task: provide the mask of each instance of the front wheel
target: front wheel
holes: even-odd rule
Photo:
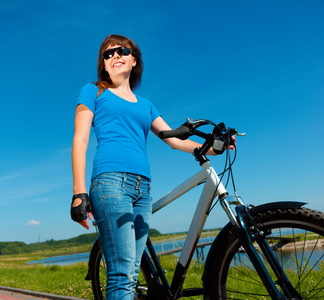
[[[249,211],[257,224],[265,231],[272,232],[267,236],[267,240],[288,278],[303,299],[324,299],[324,213],[304,208],[296,208],[292,209],[284,208],[273,208],[260,211]],[[262,282],[232,229],[232,224],[228,224],[223,232],[210,249],[204,275],[204,299],[212,300],[229,299],[271,299]],[[266,262],[264,263],[275,283],[277,280]],[[265,260],[259,250],[261,259]]]

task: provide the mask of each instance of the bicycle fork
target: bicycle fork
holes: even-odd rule
[[[263,283],[272,299],[280,300],[291,299],[302,299],[301,295],[296,290],[293,286],[284,272],[279,262],[273,252],[265,237],[266,237],[266,233],[260,230],[248,212],[245,206],[243,205],[236,206],[237,217],[235,217],[226,200],[222,198],[221,203],[222,207],[229,216],[234,228],[234,231],[241,243]],[[281,288],[284,294],[281,293],[274,282],[259,255],[256,249],[253,245],[254,240],[258,243],[263,254],[271,267],[277,278],[277,283]],[[252,224],[250,228],[247,227],[245,220],[246,218]],[[250,231],[253,230],[253,233]]]

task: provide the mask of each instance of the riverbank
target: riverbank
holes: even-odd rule
[[[27,265],[26,262],[61,255],[69,255],[84,252],[90,252],[92,245],[87,245],[85,246],[81,246],[51,250],[43,250],[32,252],[27,254],[23,254],[0,256],[0,286],[24,289],[58,295],[76,297],[84,299],[92,299],[91,283],[84,280],[87,272],[87,263],[76,263],[78,264],[63,267],[59,266]]]
[[[1,270],[0,275],[0,285],[3,286],[29,290],[52,294],[66,296],[76,297],[84,299],[93,299],[92,294],[91,283],[84,280],[87,272],[87,263],[79,263],[74,265],[64,266],[65,267],[60,266],[26,265],[20,261],[10,260],[12,261],[0,262],[0,266]]]
[[[5,286],[24,289],[65,296],[77,297],[84,299],[93,299],[92,291],[90,282],[84,280],[87,273],[87,262],[70,265],[61,266],[59,265],[51,265],[47,266],[43,264],[27,265],[26,262],[33,261],[39,259],[44,259],[49,257],[87,252],[91,250],[92,245],[83,246],[51,250],[37,251],[27,254],[0,256],[0,286]],[[201,279],[204,266],[198,262],[193,262],[188,273],[185,282],[185,288],[196,287],[201,287],[202,283]],[[177,263],[177,257],[173,255],[161,256],[163,269],[167,270],[166,275],[169,281],[172,282],[172,275]],[[305,243],[310,246],[324,247],[324,240],[317,240],[310,237]],[[323,277],[323,268],[319,265],[320,270],[314,270],[314,283],[317,276]],[[162,240],[160,239],[154,243],[168,243],[175,238]],[[294,244],[303,247],[305,244],[294,239]],[[198,300],[203,298],[196,297],[186,299]],[[180,239],[184,235],[178,235],[175,239]],[[287,258],[294,262],[290,258],[290,253]]]
[[[47,266],[42,264],[29,265],[25,262],[45,259],[50,257],[63,256],[87,252],[90,252],[92,244],[87,245],[51,250],[44,250],[36,251],[26,254],[6,255],[0,256],[0,286],[5,286],[15,288],[25,289],[58,295],[76,297],[84,299],[94,299],[92,293],[91,282],[85,280],[88,268],[86,262],[69,265],[51,265]],[[171,259],[165,268],[169,270],[168,274],[171,274],[175,267],[177,259],[170,257],[163,260]],[[190,277],[201,282],[202,268],[199,274],[193,272]],[[153,242],[160,240],[164,242],[171,241],[165,238],[152,238]],[[171,239],[182,237],[184,234],[174,234]],[[186,280],[190,283],[191,279]],[[195,300],[200,298],[195,297]]]
[[[47,266],[43,265],[26,265],[25,257],[9,257],[4,260],[0,261],[0,286],[10,287],[29,290],[58,295],[94,300],[91,287],[91,282],[85,280],[88,268],[87,263],[80,263],[62,266],[56,265]],[[185,283],[186,287],[197,286],[202,287],[201,277],[203,272],[203,265],[193,263]],[[177,260],[175,256],[170,255],[161,258],[161,263],[166,271],[167,280],[172,280],[172,275],[176,266]],[[203,299],[198,297],[186,298],[194,300]]]

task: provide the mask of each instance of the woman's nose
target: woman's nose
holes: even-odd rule
[[[114,53],[113,59],[114,58],[116,57],[117,58],[121,57],[120,56],[116,50]]]

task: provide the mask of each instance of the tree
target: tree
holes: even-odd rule
[[[162,235],[158,230],[151,228],[149,230],[149,235],[150,237],[154,237]]]

